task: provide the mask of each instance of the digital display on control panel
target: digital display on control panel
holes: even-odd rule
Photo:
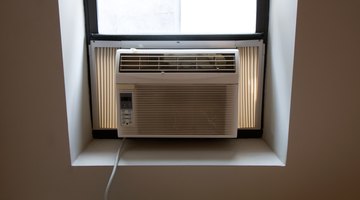
[[[120,93],[120,101],[121,109],[132,109],[132,93]]]

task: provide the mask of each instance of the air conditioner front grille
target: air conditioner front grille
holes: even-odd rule
[[[235,54],[229,53],[215,53],[213,54],[121,54],[120,57],[119,68],[119,72],[236,72],[236,67]]]
[[[133,126],[124,126],[118,125],[120,136],[132,137],[167,136],[184,136],[188,135],[207,136],[211,135],[235,137],[236,133],[236,107],[237,85],[186,85],[135,85],[132,92],[133,96]]]

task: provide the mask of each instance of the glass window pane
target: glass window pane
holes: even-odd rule
[[[234,34],[255,33],[256,23],[256,0],[164,0],[97,0],[98,12],[98,26],[100,34],[141,35],[146,34]]]
[[[255,33],[256,27],[256,0],[186,0],[181,0],[181,32],[184,34],[222,34],[245,33]]]

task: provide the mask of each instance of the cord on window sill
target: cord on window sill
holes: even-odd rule
[[[117,169],[118,163],[120,159],[120,156],[122,152],[125,145],[125,142],[126,138],[123,138],[123,139],[118,149],[116,154],[115,161],[112,172],[109,178],[105,191],[104,196],[104,200],[108,200],[109,199],[108,197],[110,188],[114,177]]]

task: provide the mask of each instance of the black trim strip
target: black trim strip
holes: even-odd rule
[[[262,129],[256,130],[246,130],[238,129],[237,138],[261,138],[263,133],[263,130]]]
[[[91,34],[90,38],[91,40],[110,41],[179,41],[177,40],[186,41],[195,41],[193,40],[200,41],[223,40],[259,40],[264,38],[264,33],[255,33],[253,34],[245,34],[223,35],[111,35],[95,34]]]
[[[92,135],[94,139],[117,139],[118,137],[117,133],[117,129],[109,129],[107,130],[94,130],[92,131]]]
[[[118,139],[117,133],[117,129],[109,129],[107,130],[93,130],[92,134],[94,139]],[[244,130],[238,129],[237,138],[261,138],[263,133],[263,131],[261,130]]]
[[[269,19],[269,0],[257,0],[257,11],[256,32],[258,32],[265,33],[263,38],[266,45],[267,43],[267,38]]]
[[[96,32],[96,34],[98,29],[97,25],[96,0],[83,0],[84,4],[85,25],[85,29],[86,33],[85,37],[86,37],[87,44],[90,44],[90,33],[92,32]],[[90,61],[90,57],[89,53],[86,54],[87,60],[88,69],[87,71],[89,88],[91,88]],[[92,96],[91,89],[89,89],[89,99],[90,105],[92,105]],[[93,114],[91,106],[90,106],[91,124],[93,124]],[[86,51],[89,52],[89,45],[86,45]]]
[[[97,4],[96,0],[83,0],[84,4],[85,22],[86,38],[87,44],[91,44],[90,43],[91,34],[96,33],[98,33],[98,29],[97,12]]]

